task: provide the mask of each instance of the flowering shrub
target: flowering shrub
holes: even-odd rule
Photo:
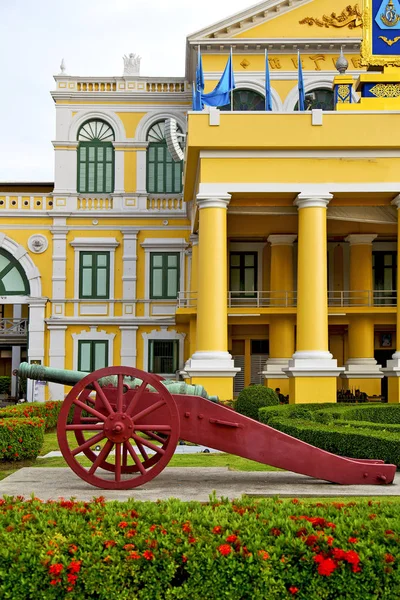
[[[0,409],[0,419],[12,417],[16,418],[18,417],[31,418],[36,417],[44,419],[46,430],[52,429],[56,427],[59,413],[63,404],[63,401],[46,401],[48,402],[23,403],[12,407]]]
[[[39,454],[43,443],[44,437],[45,423],[43,419],[35,418],[9,418],[5,419],[0,419],[0,461],[17,461],[27,459],[35,459]]]
[[[376,502],[368,501],[341,503],[264,500],[243,499],[233,502],[211,500],[210,504],[184,503],[176,500],[154,503],[130,501],[105,503],[101,497],[89,502],[66,500],[43,502],[37,499],[9,498],[0,501],[0,598],[16,600],[39,598],[43,600],[103,600],[115,598],[123,600],[168,600],[172,599],[217,600],[223,599],[260,600],[280,600],[290,598],[309,600],[391,599],[400,597],[399,543],[400,521],[400,505],[389,501]]]

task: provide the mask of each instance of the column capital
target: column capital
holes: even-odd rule
[[[192,246],[197,246],[199,242],[199,238],[198,234],[192,234],[189,236],[189,240]]]
[[[348,242],[351,246],[356,245],[372,245],[372,242],[378,237],[377,234],[351,234],[346,237],[344,241]]]
[[[270,246],[291,245],[296,241],[297,237],[297,235],[282,234],[274,234],[268,236],[267,241],[272,245]]]
[[[395,206],[399,209],[400,209],[400,194],[399,194],[392,200],[391,204]]]
[[[294,203],[299,209],[313,207],[317,207],[326,208],[333,197],[333,195],[329,193],[313,193],[301,192],[297,197],[294,202]]]
[[[231,199],[231,194],[209,194],[205,195],[201,194],[197,194],[196,200],[199,210],[205,208],[223,208],[227,209],[229,203]]]

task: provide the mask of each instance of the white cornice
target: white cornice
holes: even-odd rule
[[[140,102],[142,112],[144,107],[149,103],[159,102],[167,104],[173,102],[184,102],[190,104],[192,103],[192,93],[190,92],[104,92],[87,92],[61,91],[57,90],[50,93],[55,102],[62,100],[87,101],[90,100],[96,101],[119,102]],[[154,105],[151,107],[154,109]]]

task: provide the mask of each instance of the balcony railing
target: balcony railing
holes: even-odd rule
[[[291,308],[297,306],[297,291],[245,291],[241,292],[233,291],[228,292],[227,304],[228,308]],[[377,307],[386,306],[393,307],[397,306],[397,290],[363,290],[359,291],[328,291],[328,307]],[[178,308],[195,308],[197,305],[197,292],[184,291],[178,293]]]
[[[0,337],[5,336],[13,337],[18,336],[26,336],[28,328],[28,319],[0,319]]]

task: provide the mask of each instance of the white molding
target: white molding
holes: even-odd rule
[[[361,245],[365,245],[372,246],[372,242],[378,237],[378,234],[349,234],[344,240],[344,241],[349,243],[351,247],[352,246]]]
[[[67,325],[49,325],[47,328],[49,332],[49,366],[52,368],[61,369],[65,369],[66,344],[65,344]],[[48,386],[49,390],[49,400],[64,400],[64,385],[55,383],[49,382]]]
[[[28,344],[28,362],[35,360],[39,360],[42,365],[44,364],[45,350],[45,310],[47,299],[39,298],[33,299],[31,298],[29,302],[29,321]],[[27,395],[28,401],[44,401],[44,387],[31,382],[28,384]]]
[[[271,245],[272,246],[276,246],[287,245],[292,246],[293,244],[296,240],[297,239],[297,235],[284,234],[273,234],[268,236],[267,240]]]
[[[138,327],[131,325],[124,325],[119,327],[120,331],[121,340],[120,363],[121,366],[125,366],[136,367],[137,353],[137,333]]]
[[[218,193],[225,195],[228,189],[230,194],[235,193],[243,193],[247,192],[256,193],[274,193],[274,194],[291,192],[292,193],[304,193],[315,194],[319,193],[328,194],[339,192],[362,193],[364,192],[372,194],[377,193],[397,193],[400,188],[400,180],[399,181],[368,183],[363,182],[343,183],[339,182],[313,183],[283,183],[279,182],[259,183],[236,182],[206,183],[200,184],[199,195],[206,195],[215,194],[218,198]]]
[[[231,199],[231,194],[217,194],[213,193],[205,195],[203,194],[198,194],[196,197],[196,202],[199,210],[206,208],[220,208],[227,209]]]
[[[149,333],[142,333],[142,337],[144,341],[143,368],[144,371],[148,371],[149,365],[148,359],[149,357],[149,340],[179,340],[179,347],[178,368],[182,369],[183,365],[184,349],[184,342],[186,335],[185,333],[179,333],[174,329],[168,331],[166,326],[161,326],[160,329],[154,329]],[[160,374],[161,375],[173,375],[171,374]]]
[[[144,300],[150,300],[150,252],[179,252],[180,257],[180,267],[179,290],[185,290],[185,250],[189,247],[189,243],[183,238],[147,238],[140,244],[145,252],[145,271],[144,275],[145,283],[145,291]],[[145,303],[145,316],[150,316],[150,303]],[[153,299],[154,304],[157,304],[157,299]]]
[[[74,295],[76,299],[79,299],[80,264],[80,251],[94,251],[92,252],[105,251],[110,252],[110,260],[109,264],[110,268],[109,279],[109,299],[99,299],[105,302],[110,299],[114,299],[115,277],[115,249],[119,246],[119,242],[114,238],[96,238],[76,238],[69,243],[74,249]],[[75,317],[78,317],[79,300],[75,305]],[[109,307],[111,318],[113,315],[114,305],[110,303]],[[92,299],[95,304],[97,299]]]
[[[120,229],[123,236],[123,254],[122,258],[123,264],[123,272],[122,277],[123,293],[122,295],[124,299],[136,300],[137,294],[137,238],[139,231],[137,228],[129,227],[124,227]],[[135,316],[136,307],[136,303],[132,303],[132,316]]]
[[[82,110],[82,104],[77,113],[72,118],[68,131],[68,141],[73,142],[77,142],[78,131],[82,124],[89,120],[96,119],[100,119],[108,123],[113,129],[115,137],[115,141],[120,142],[126,141],[126,135],[124,126],[121,120],[114,111],[116,107],[108,108],[99,108],[99,105],[94,109],[86,109]],[[62,140],[57,140],[57,143],[62,143]]]
[[[251,158],[279,158],[283,159],[294,158],[316,158],[320,159],[345,158],[357,159],[380,158],[400,158],[400,150],[396,149],[372,149],[374,150],[363,149],[323,150],[325,149],[303,150],[278,150],[241,150],[200,150],[199,158],[230,158],[234,159]],[[266,114],[252,112],[252,114]],[[394,199],[391,204],[396,204]],[[221,112],[224,115],[229,113]]]
[[[0,234],[0,247],[11,255],[20,263],[21,267],[24,271],[29,282],[30,290],[30,297],[38,298],[42,298],[42,290],[40,273],[26,249],[11,238],[2,232]]]
[[[93,341],[97,341],[108,340],[108,366],[113,366],[113,353],[114,339],[116,335],[115,333],[111,333],[107,334],[105,330],[97,330],[97,326],[90,326],[90,331],[83,330],[79,333],[72,333],[73,343],[73,369],[77,371],[78,365],[78,342],[82,340]]]
[[[260,72],[257,78],[252,78],[250,74],[246,72],[244,76],[235,76],[235,82],[236,84],[235,91],[248,89],[257,92],[265,98],[265,77],[260,79]],[[273,87],[271,87],[272,107],[273,112],[279,112],[279,113],[283,111],[283,103],[279,94]],[[217,80],[220,78],[221,74],[217,75]],[[209,76],[204,79],[211,79]]]
[[[333,197],[333,194],[316,193],[312,194],[305,192],[301,192],[297,197],[294,203],[298,208],[299,210],[307,208],[316,207],[324,208],[326,209],[330,201]]]
[[[187,124],[185,114],[187,111],[187,107],[182,107],[179,111],[179,109],[163,111],[157,110],[153,107],[140,121],[137,126],[136,131],[135,141],[146,142],[149,129],[156,123],[160,121],[164,121],[169,118],[175,119],[181,127],[183,132],[186,133]]]

